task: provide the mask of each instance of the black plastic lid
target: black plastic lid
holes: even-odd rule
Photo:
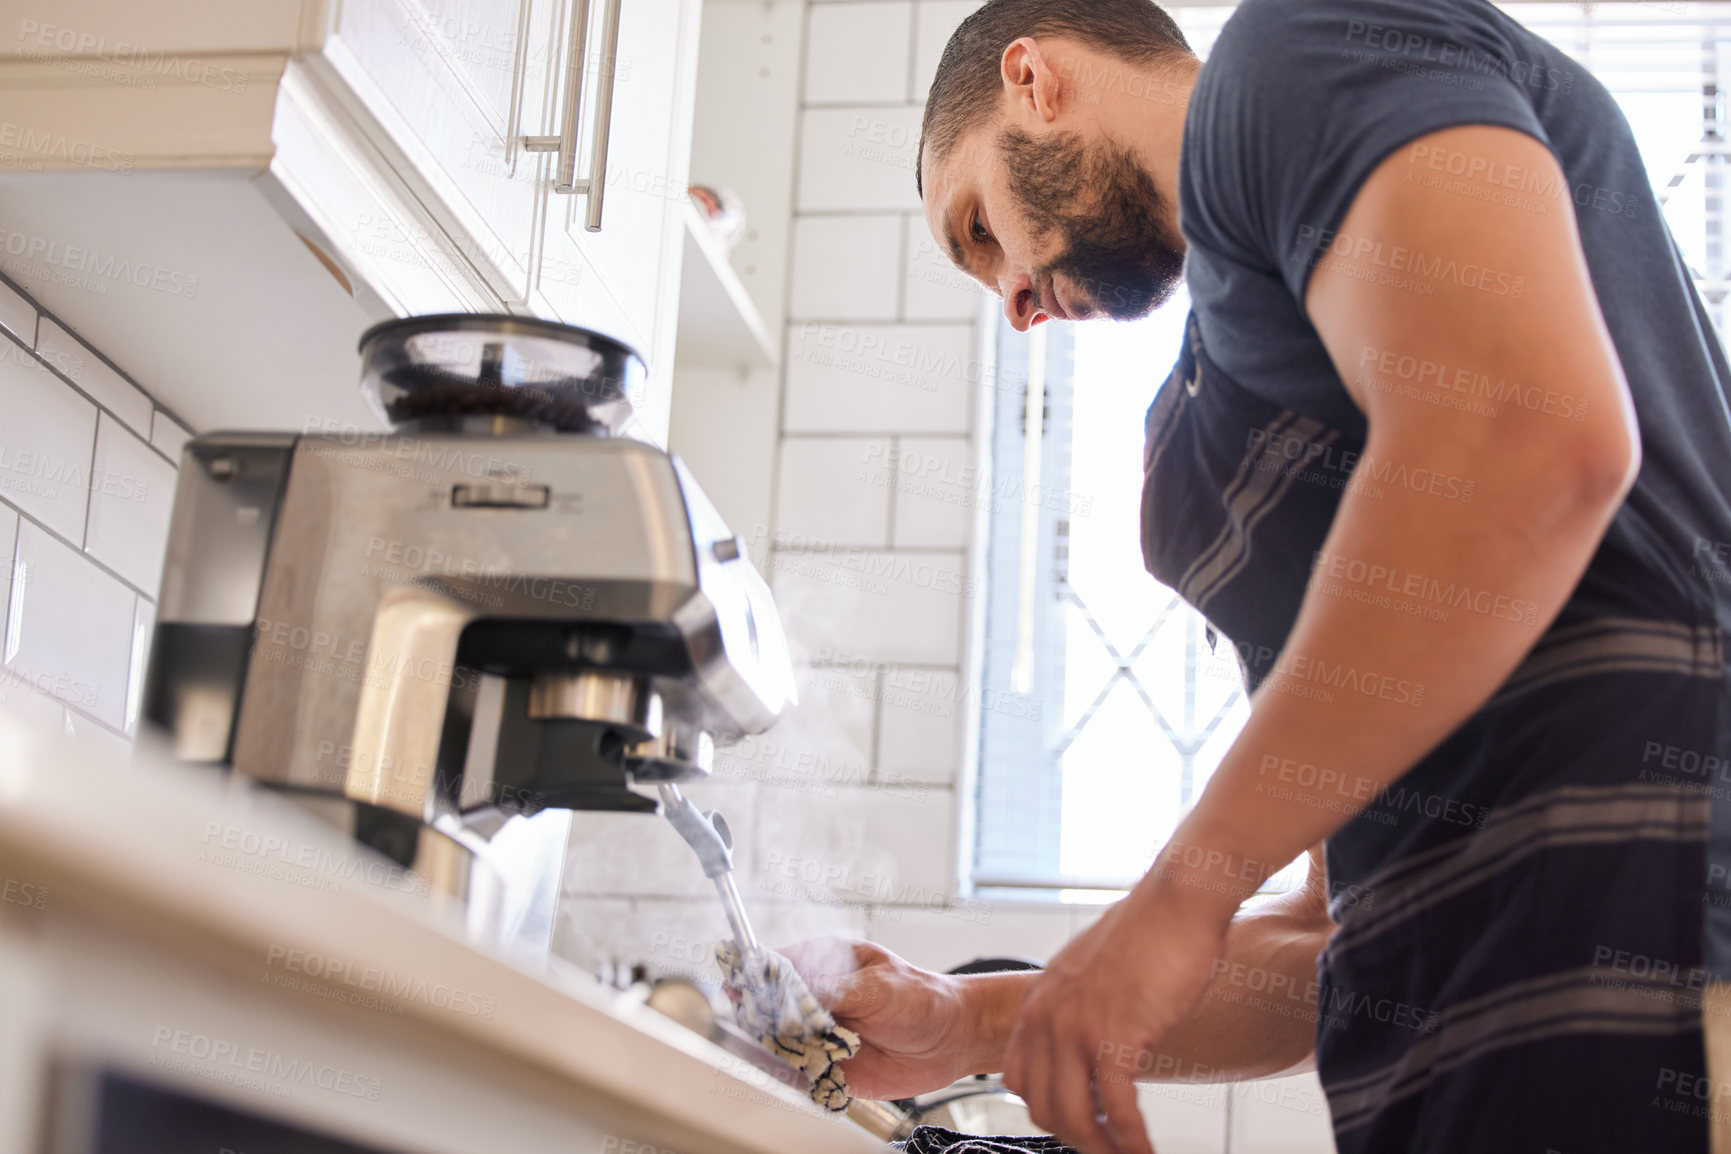
[[[589,330],[542,319],[504,314],[442,314],[389,320],[371,327],[360,337],[364,393],[370,405],[393,427],[420,420],[477,416],[507,416],[532,420],[565,431],[610,435],[622,431],[633,411],[633,399],[643,385],[646,368],[637,352],[618,340]]]

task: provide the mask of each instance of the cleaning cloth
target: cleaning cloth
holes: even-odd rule
[[[1078,1154],[1054,1137],[986,1137],[959,1133],[935,1126],[921,1126],[915,1130],[906,1142],[892,1145],[891,1149],[903,1151],[907,1154]]]
[[[830,1111],[843,1111],[851,1099],[839,1064],[859,1051],[860,1039],[856,1033],[838,1025],[832,1015],[818,1003],[790,961],[774,951],[763,950],[747,963],[734,941],[717,944],[716,955],[728,985],[740,994],[735,1016],[739,1026],[766,1047],[808,1076],[812,1100]]]

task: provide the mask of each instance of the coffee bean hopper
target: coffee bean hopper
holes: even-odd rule
[[[183,453],[145,700],[146,713],[184,761],[221,765],[292,796],[462,905],[474,936],[502,945],[547,950],[572,810],[668,812],[722,892],[742,947],[756,949],[732,886],[726,826],[684,800],[678,784],[708,775],[715,743],[767,730],[795,698],[787,643],[768,588],[688,470],[674,455],[626,436],[644,365],[628,346],[579,328],[514,316],[445,315],[386,321],[360,339],[365,395],[392,432],[215,433],[192,439]]]

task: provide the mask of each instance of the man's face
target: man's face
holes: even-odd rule
[[[942,161],[925,158],[926,222],[954,263],[1003,298],[1007,318],[1019,332],[1047,319],[1132,318],[1143,316],[1169,299],[1183,277],[1183,244],[1170,232],[1168,207],[1149,174],[1134,156],[1088,125],[1033,134],[1015,125],[992,125],[966,135]]]

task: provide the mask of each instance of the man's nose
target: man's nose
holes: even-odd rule
[[[1003,299],[1006,318],[1017,332],[1026,332],[1034,325],[1048,318],[1046,314],[1035,305],[1032,281],[1026,273],[1008,273],[1000,280],[1000,292]]]

